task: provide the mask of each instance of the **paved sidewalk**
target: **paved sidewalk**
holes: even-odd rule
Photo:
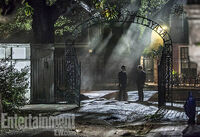
[[[26,105],[20,108],[20,110],[25,111],[30,111],[34,112],[32,111],[47,112],[63,112],[72,110],[79,107],[77,106],[79,105],[73,104],[29,104],[31,105]]]
[[[147,134],[147,137],[164,137],[162,136],[171,137],[182,137],[183,133],[182,135],[182,131],[188,126],[186,124],[182,125],[176,125],[178,124],[174,125],[176,124],[172,125],[168,125],[157,128],[150,131],[151,132]]]
[[[161,119],[167,121],[174,121],[183,122],[187,121],[188,118],[187,117],[185,113],[186,112],[181,111],[168,109],[162,108],[156,113],[161,114],[165,116]]]

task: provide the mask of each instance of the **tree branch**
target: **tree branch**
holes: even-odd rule
[[[13,14],[8,16],[4,16],[0,15],[0,23],[5,24],[13,21],[15,18],[16,13],[14,14],[13,12]]]
[[[41,8],[42,6],[46,6],[46,0],[27,0],[25,1],[29,3],[28,4],[33,8],[36,9],[37,8]]]
[[[95,12],[96,12],[95,9],[88,5],[91,5],[91,1],[89,4],[87,0],[87,3],[85,2],[86,0],[82,1],[82,0],[57,0],[51,7],[53,11],[53,20],[55,21],[57,20],[59,16],[64,15],[68,15],[68,14],[73,12],[75,10],[79,8],[79,9],[82,8],[88,12],[88,13],[92,15],[94,11]]]
[[[0,11],[1,9],[0,18],[0,23],[7,23],[13,21],[16,15],[16,12],[18,8],[22,5],[21,2],[23,0],[9,0],[7,4],[6,4],[5,0],[0,0]]]
[[[67,13],[70,13],[72,9],[74,9],[77,5],[74,0],[58,0],[50,7],[52,12],[52,20],[55,22],[58,18],[60,16]]]

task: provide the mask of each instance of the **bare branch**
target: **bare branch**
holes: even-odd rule
[[[7,4],[6,5],[5,0],[0,0],[0,11],[1,9],[0,18],[0,23],[7,23],[13,21],[16,15],[16,13],[17,9],[23,4],[21,4],[22,0],[9,0]]]
[[[74,9],[75,10],[79,8],[82,8],[88,12],[89,14],[93,15],[94,12],[96,12],[95,9],[88,5],[89,4],[84,1],[80,0],[57,0],[51,7],[53,11],[53,20],[55,21],[57,20],[59,16],[63,15],[65,16],[72,13]]]
[[[16,14],[11,14],[13,15],[5,16],[0,15],[0,23],[5,24],[11,22],[15,19]]]
[[[52,18],[54,22],[58,19],[58,17],[64,14],[69,13],[73,10],[72,9],[76,7],[77,5],[74,0],[58,0],[51,6],[52,14]]]

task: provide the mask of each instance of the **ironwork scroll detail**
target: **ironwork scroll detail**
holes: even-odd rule
[[[71,45],[72,46],[66,46],[65,52],[66,56],[66,69],[67,89],[66,100],[68,104],[72,104],[74,103],[78,105],[80,105],[80,94],[81,78],[81,67],[79,62],[78,61],[78,60],[75,48]]]

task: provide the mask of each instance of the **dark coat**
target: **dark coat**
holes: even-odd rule
[[[189,95],[189,96],[185,103],[184,107],[186,114],[189,118],[195,118],[196,108],[196,102],[192,95]]]
[[[127,84],[127,76],[126,72],[121,71],[121,72],[118,73],[118,78],[120,87],[121,86],[126,86]]]
[[[137,76],[136,83],[138,87],[144,86],[146,79],[146,73],[143,71],[138,71]]]

